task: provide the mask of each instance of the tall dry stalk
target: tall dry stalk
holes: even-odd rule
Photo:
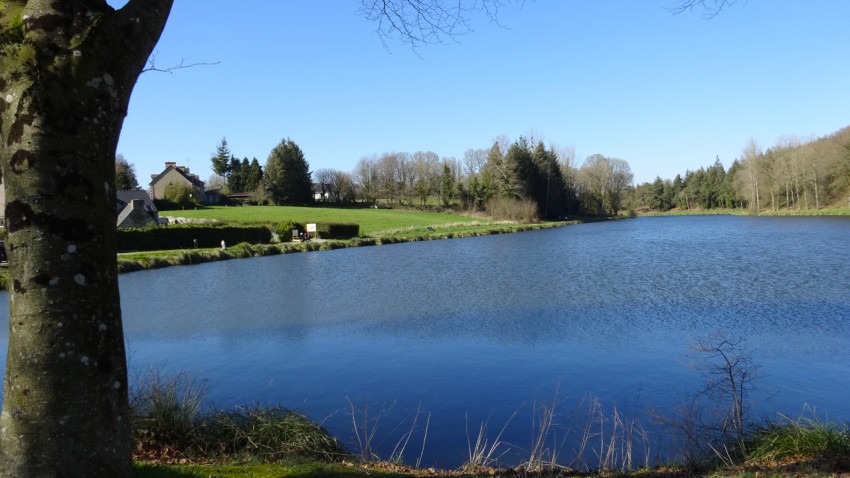
[[[545,469],[553,469],[558,467],[557,461],[560,452],[569,434],[569,430],[565,430],[560,443],[558,443],[557,436],[558,427],[556,421],[557,416],[556,409],[561,402],[558,397],[560,391],[558,386],[551,402],[543,403],[539,405],[535,402],[533,406],[532,423],[532,441],[528,460],[520,465],[524,469],[530,471],[541,471]],[[551,446],[547,445],[551,435]]]
[[[461,471],[466,472],[474,472],[491,466],[499,460],[508,450],[496,453],[503,445],[501,438],[507,427],[518,412],[514,412],[504,425],[492,443],[490,444],[487,437],[488,420],[481,423],[479,429],[474,446],[470,441],[468,417],[465,416],[467,440],[468,446],[468,459],[461,467]]]
[[[394,463],[401,464],[404,462],[404,453],[409,442],[416,430],[417,424],[422,413],[421,406],[421,402],[415,411],[409,428],[399,439],[389,457],[389,461]],[[421,461],[422,454],[424,454],[425,442],[427,439],[427,433],[431,414],[428,412],[426,422],[424,435],[419,457],[416,463],[416,467],[418,468]],[[404,423],[402,422],[399,427]]]
[[[374,449],[373,443],[380,425],[381,421],[389,411],[393,408],[395,403],[394,402],[387,408],[383,403],[377,415],[370,417],[370,404],[365,404],[360,413],[350,398],[346,397],[349,403],[354,439],[357,450],[356,456],[363,461],[371,461],[379,457]]]

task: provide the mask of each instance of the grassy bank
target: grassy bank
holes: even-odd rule
[[[484,224],[466,223],[438,226],[416,227],[405,227],[394,230],[386,230],[384,234],[373,237],[361,237],[345,240],[315,240],[307,242],[290,242],[254,245],[242,243],[227,247],[224,251],[219,248],[139,252],[119,254],[118,261],[119,273],[181,265],[187,265],[231,259],[346,248],[394,244],[409,242],[455,238],[462,238],[536,230],[580,223],[578,221],[530,224]]]
[[[812,210],[768,210],[762,211],[757,214],[747,209],[731,208],[723,209],[704,209],[674,210],[662,212],[656,211],[639,211],[635,214],[639,216],[688,216],[711,215],[763,216],[774,217],[817,216],[850,216],[850,209],[846,208],[827,208]]]

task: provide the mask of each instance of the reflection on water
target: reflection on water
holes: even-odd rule
[[[766,377],[759,386],[765,395],[775,395],[760,411],[798,413],[804,403],[814,404],[833,419],[850,418],[850,407],[843,399],[850,391],[846,339],[850,334],[850,254],[845,254],[850,220],[839,218],[672,217],[609,222],[517,234],[288,255],[133,273],[121,276],[122,305],[131,367],[142,369],[153,363],[167,370],[184,370],[209,382],[212,401],[221,406],[254,402],[283,404],[307,412],[346,440],[350,435],[349,403],[394,406],[385,426],[387,433],[419,406],[432,415],[423,463],[457,467],[467,456],[466,420],[475,434],[481,421],[489,419],[494,435],[516,410],[520,411],[501,439],[527,448],[530,444],[533,402],[552,398],[556,386],[567,407],[578,406],[587,393],[637,413],[648,407],[670,407],[699,383],[699,376],[683,364],[690,342],[718,330],[744,337]],[[382,446],[392,448],[396,440],[388,436]]]

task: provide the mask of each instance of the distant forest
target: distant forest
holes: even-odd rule
[[[694,171],[687,171],[684,176],[678,175],[671,180],[658,178],[653,182],[642,183],[633,188],[627,207],[637,211],[658,211],[730,208],[747,209],[753,211],[802,210],[850,206],[850,126],[831,135],[806,142],[794,137],[781,138],[774,146],[762,151],[753,140],[744,149],[741,156],[726,171],[718,158],[711,166]]]

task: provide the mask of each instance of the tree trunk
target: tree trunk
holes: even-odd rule
[[[794,190],[796,199],[795,206],[796,204],[796,209],[799,210],[801,206],[800,203],[800,194],[799,179],[799,175],[800,174],[795,171],[794,178]]]
[[[815,208],[820,210],[819,193],[819,183],[816,166],[812,162],[813,185],[815,200]]]
[[[0,137],[3,141],[0,165],[6,187],[6,207],[9,272],[10,331],[0,430],[0,477],[81,476],[132,477],[127,376],[118,289],[115,247],[115,150],[133,86],[161,32],[173,0],[133,0],[117,12],[101,0],[7,2],[0,18],[0,92]]]

